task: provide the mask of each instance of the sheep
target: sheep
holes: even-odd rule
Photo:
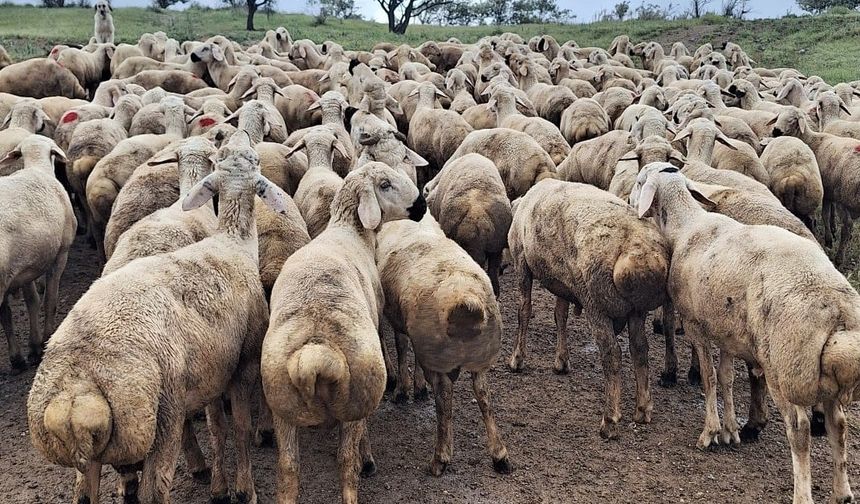
[[[94,19],[94,32],[97,44],[113,44],[115,29],[112,16],[112,9],[107,0],[99,0],[94,7],[95,12]]]
[[[56,61],[58,65],[71,71],[79,81],[81,86],[89,92],[90,96],[94,95],[96,89],[100,82],[110,78],[110,63],[116,47],[112,44],[99,44],[94,52],[90,52],[74,48],[69,48],[60,52]]]
[[[186,133],[185,106],[179,98],[167,97],[162,102],[166,131],[164,135],[141,135],[130,137],[119,142],[110,153],[99,160],[86,180],[85,193],[90,220],[89,224],[100,256],[105,261],[104,234],[117,195],[134,170],[170,143],[183,139]]]
[[[313,239],[325,230],[331,217],[330,208],[337,192],[343,185],[343,179],[333,171],[332,166],[333,151],[344,150],[343,145],[332,129],[326,126],[319,126],[309,129],[299,142],[291,148],[290,154],[304,148],[307,152],[308,164],[308,170],[302,178],[295,193],[295,202],[306,224],[309,236]]]
[[[160,164],[155,166],[142,165],[135,170],[118,193],[105,230],[104,246],[106,259],[110,260],[119,239],[125,232],[138,221],[160,209],[169,207],[179,198],[179,170],[186,169],[175,164]],[[198,159],[189,155],[188,162],[208,163],[208,159]]]
[[[724,216],[707,212],[698,205],[712,206],[706,198],[673,167],[659,163],[642,169],[630,201],[641,217],[655,215],[660,232],[674,253],[667,286],[684,323],[685,331],[698,350],[705,394],[705,424],[696,446],[703,449],[715,443],[734,444],[761,428],[767,417],[752,420],[739,430],[732,397],[733,366],[731,357],[738,356],[746,360],[763,380],[783,417],[794,463],[794,503],[812,503],[809,452],[809,420],[803,408],[824,401],[826,423],[834,460],[845,461],[845,419],[843,410],[853,399],[853,391],[858,383],[856,319],[860,306],[860,298],[842,274],[838,272],[818,245],[777,227],[744,225]],[[832,502],[852,501],[844,463],[835,463]],[[721,427],[716,401],[715,374],[723,392],[724,414]],[[715,343],[721,350],[719,373],[714,371],[709,343]],[[762,413],[766,413],[765,395],[761,389]]]
[[[423,189],[430,212],[446,235],[462,247],[476,263],[486,268],[495,296],[500,297],[499,275],[503,250],[507,247],[507,235],[512,217],[511,208],[502,179],[496,166],[488,159],[478,154],[467,154],[445,166]]]
[[[64,96],[70,98],[87,98],[87,92],[78,81],[74,74],[51,59],[43,58],[35,58],[12,64],[0,69],[0,92],[35,98],[40,98],[52,96]]]
[[[0,70],[12,64],[13,62],[11,58],[5,48],[0,44]]]
[[[40,103],[34,100],[28,99],[19,102],[14,105],[4,119],[0,127],[8,127],[0,131],[0,159],[13,151],[21,141],[35,133],[44,134],[46,129],[49,125],[50,120],[43,110]],[[23,159],[19,158],[7,160],[0,172],[0,176],[9,174],[24,167]]]
[[[570,152],[570,147],[556,126],[545,119],[538,117],[528,117],[521,115],[517,109],[516,96],[507,88],[501,86],[494,89],[490,103],[490,109],[496,113],[496,128],[507,128],[526,133],[532,137],[550,156],[556,165],[561,164]]]
[[[745,110],[755,110],[766,111],[775,114],[779,114],[786,106],[766,101],[762,99],[760,94],[753,84],[744,79],[735,79],[726,90],[728,94],[733,96],[738,99],[738,107]]]
[[[236,493],[243,502],[257,502],[248,451],[251,431],[249,396],[258,379],[259,352],[268,318],[257,266],[257,237],[253,213],[254,192],[280,212],[285,195],[258,173],[257,158],[246,135],[239,134],[218,151],[217,170],[195,186],[181,204],[187,210],[198,208],[220,191],[218,232],[210,237],[171,253],[139,259],[97,281],[75,306],[50,341],[27,402],[32,443],[52,462],[77,468],[81,483],[75,490],[75,500],[97,502],[100,466],[107,463],[128,472],[126,464],[144,462],[139,495],[142,502],[167,502],[187,412],[206,406],[215,447],[211,488],[214,501],[230,497],[223,471],[226,423],[220,397],[229,392],[232,407],[238,463]],[[117,368],[137,375],[133,385],[127,380],[116,381]],[[113,347],[127,345],[125,352],[105,351],[105,340]]]
[[[284,55],[289,54],[293,43],[292,37],[287,29],[282,26],[272,30],[268,30],[265,35],[263,40],[269,43],[272,48],[278,53]]]
[[[1,217],[4,231],[0,246],[4,260],[0,265],[0,320],[8,342],[8,353],[13,372],[20,372],[26,367],[14,330],[9,302],[12,295],[20,288],[23,292],[30,323],[29,342],[30,346],[29,361],[34,364],[41,362],[43,337],[51,334],[54,328],[60,279],[64,271],[77,225],[76,218],[66,191],[54,175],[54,162],[65,161],[65,155],[52,140],[40,135],[30,135],[22,140],[15,148],[0,159],[0,167],[11,160],[23,159],[24,168],[11,175],[0,178],[0,197],[4,210]],[[44,327],[39,326],[40,299],[34,282],[44,274],[46,279],[44,306]]]
[[[406,146],[406,137],[390,124],[379,121],[375,121],[369,128],[365,128],[358,140],[362,152],[356,163],[357,167],[372,161],[384,163],[406,175],[414,183],[418,186],[418,168],[426,166],[430,163],[417,153]]]
[[[854,218],[860,213],[857,203],[857,180],[854,176],[860,169],[860,159],[857,154],[860,150],[860,141],[850,138],[840,137],[826,133],[820,133],[812,131],[803,112],[795,108],[791,108],[782,112],[774,122],[772,137],[791,136],[798,138],[812,149],[819,167],[823,187],[822,216],[824,223],[824,245],[831,248],[834,239],[835,213],[838,212],[842,222],[841,236],[835,254],[834,261],[838,266],[844,262],[845,252],[851,239]]]
[[[564,137],[571,146],[577,143],[600,136],[608,132],[612,127],[609,116],[596,100],[589,98],[582,98],[577,100],[564,110],[561,116],[560,131]]]
[[[283,93],[277,85],[271,78],[265,77],[255,78],[252,84],[251,88],[242,95],[242,99],[246,99],[254,96],[256,99],[266,110],[265,116],[270,123],[270,129],[281,132],[284,138],[281,142],[286,140],[288,133],[288,129],[283,116],[275,105],[277,96],[284,97]],[[274,136],[270,132],[270,136]]]
[[[380,163],[369,163],[348,175],[332,203],[331,220],[327,229],[287,259],[272,291],[271,322],[263,344],[261,371],[266,400],[274,415],[279,457],[277,502],[297,502],[299,488],[297,427],[341,423],[341,439],[338,454],[343,503],[356,504],[359,469],[367,475],[375,472],[366,426],[366,418],[375,410],[383,395],[386,383],[385,366],[377,330],[384,299],[374,255],[376,230],[385,222],[408,218],[419,221],[427,208],[416,187],[403,175]]]
[[[538,71],[540,67],[529,61],[519,61],[517,70],[520,81],[520,88],[524,90],[533,104],[538,115],[554,124],[559,125],[563,118],[563,112],[578,99],[568,87],[558,86],[539,80]],[[515,59],[511,59],[511,64],[515,66]],[[547,74],[546,80],[551,83]]]
[[[611,88],[596,94],[592,97],[603,109],[608,116],[610,121],[614,123],[627,107],[634,103],[635,98],[635,94],[629,90],[621,88]]]
[[[445,95],[432,84],[426,82],[419,85],[409,96],[418,96],[418,104],[407,137],[407,146],[429,162],[429,172],[434,175],[441,169],[467,136],[473,129],[460,115],[453,111],[435,108],[436,99],[437,95]],[[430,177],[424,177],[423,182],[428,181]]]
[[[474,87],[474,85],[463,71],[458,68],[454,68],[448,71],[445,82],[445,86],[447,91],[452,98],[450,110],[461,114],[470,107],[477,105],[469,89]]]
[[[497,118],[495,112],[491,111],[488,104],[485,103],[472,106],[462,112],[463,119],[472,126],[474,130],[479,130],[484,129],[495,128],[497,124]]]
[[[257,223],[259,242],[259,267],[261,280],[267,299],[271,299],[271,293],[285,261],[296,251],[309,243],[311,239],[304,221],[298,208],[291,198],[287,198],[285,202],[286,211],[282,214],[274,211],[258,202],[255,206],[255,218]]]
[[[231,113],[229,109],[222,100],[216,98],[206,99],[201,107],[189,120],[190,128],[188,132],[188,136],[198,136],[208,131],[218,124],[223,122]]]
[[[450,461],[452,454],[452,387],[458,372],[467,371],[471,374],[475,398],[481,411],[487,432],[489,450],[495,472],[508,475],[513,469],[490,407],[487,372],[499,353],[502,328],[499,305],[492,293],[487,276],[455,242],[448,239],[430,215],[426,215],[419,224],[404,220],[387,223],[379,233],[376,256],[383,290],[386,300],[384,313],[396,332],[400,364],[401,386],[406,377],[405,352],[407,334],[415,352],[416,360],[423,368],[436,396],[437,432],[434,454],[430,466],[431,475],[442,476]]]
[[[819,121],[819,129],[823,132],[839,136],[852,138],[860,140],[860,123],[855,121],[838,119],[843,111],[851,117],[851,113],[846,104],[842,99],[833,92],[828,91],[819,95],[815,102],[815,108]]]
[[[813,229],[813,216],[822,204],[824,190],[822,183],[820,171],[813,151],[799,139],[792,137],[781,137],[770,140],[762,153],[761,161],[770,176],[771,182],[770,186],[775,196],[781,201],[784,206],[804,222],[807,227]]]
[[[558,165],[558,177],[562,180],[587,183],[605,190],[608,189],[612,176],[612,170],[621,158],[637,147],[637,142],[632,138],[631,134],[625,131],[613,130],[604,135],[574,145],[566,159]]]
[[[163,156],[155,156],[147,162],[147,166],[156,166],[168,163],[175,163],[179,170],[179,200],[171,206],[153,213],[137,222],[121,235],[112,254],[102,270],[102,276],[106,276],[138,258],[174,251],[199,241],[216,233],[217,221],[211,204],[195,210],[186,212],[181,209],[181,200],[189,194],[192,188],[212,172],[212,161],[218,150],[206,139],[192,137],[184,141],[172,152],[168,152]]]
[[[225,122],[237,121],[239,129],[246,131],[251,135],[252,141],[255,145],[267,139],[272,142],[283,143],[287,138],[287,131],[284,125],[283,118],[274,110],[266,104],[258,100],[252,100],[247,102],[238,110],[225,119]]]
[[[513,200],[523,195],[536,183],[546,178],[556,178],[556,168],[551,158],[535,140],[525,133],[502,128],[475,130],[466,137],[448,161],[450,163],[454,160],[471,153],[480,154],[489,159],[495,164],[504,183],[509,200]]]
[[[508,365],[513,371],[523,370],[526,351],[525,342],[531,310],[532,281],[536,278],[557,297],[555,314],[558,336],[554,371],[568,373],[569,365],[566,337],[566,326],[569,303],[573,303],[577,314],[584,313],[600,350],[605,381],[605,399],[600,435],[606,439],[617,439],[620,417],[620,348],[614,336],[627,325],[636,380],[636,408],[633,418],[636,423],[650,423],[653,405],[650,395],[647,358],[648,346],[644,331],[644,321],[647,313],[667,301],[666,282],[669,269],[669,250],[654,224],[637,220],[634,210],[617,197],[589,185],[550,180],[539,183],[520,200],[515,210],[508,238],[513,264],[522,277],[520,284],[521,297],[516,344]]]

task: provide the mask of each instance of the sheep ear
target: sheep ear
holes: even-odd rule
[[[417,87],[411,91],[407,96],[407,98],[413,97],[418,95],[420,91],[419,87]]]
[[[341,155],[344,158],[349,159],[349,155],[344,145],[340,140],[336,139],[335,140],[332,145]]]
[[[633,156],[626,157],[620,158],[618,159],[619,163],[621,161],[639,161],[639,157],[635,155]]]
[[[436,90],[435,88],[435,93],[438,98],[447,98],[448,96],[443,92],[437,88]]]
[[[224,119],[224,123],[232,124],[233,125],[238,127],[238,123],[239,115],[241,108],[240,108],[228,116]]]
[[[710,211],[716,208],[717,204],[706,196],[702,190],[693,182],[687,179],[686,184],[688,190],[695,200],[706,210]]]
[[[419,155],[418,153],[407,148],[406,153],[405,160],[415,167],[424,166],[429,165],[429,162]]]
[[[682,131],[676,135],[672,141],[673,143],[681,141],[691,136],[692,132],[691,128],[689,126],[685,128]]]
[[[844,102],[840,99],[840,109],[844,112],[850,116],[851,114],[851,112],[847,107]]]
[[[216,172],[210,174],[196,184],[182,202],[182,211],[188,211],[198,208],[214,197],[220,187],[220,174]]]
[[[173,153],[168,153],[160,157],[154,157],[150,159],[147,163],[148,166],[154,166],[172,163],[178,163],[178,152],[171,152]]]
[[[637,211],[640,219],[652,216],[652,208],[656,194],[656,185],[649,179],[643,186],[640,191]]]
[[[330,77],[329,74],[325,74],[319,78],[318,82],[323,83],[321,82],[326,82],[330,81]]]
[[[524,77],[528,75],[528,67],[525,65],[521,65],[518,71],[519,74]]]
[[[321,108],[320,100],[317,100],[309,106],[307,110],[310,111],[316,110]]]
[[[302,138],[293,146],[290,149],[286,154],[285,157],[288,158],[295,154],[298,151],[304,148],[305,148],[305,140],[306,139]]]
[[[65,154],[58,146],[54,145],[55,146],[52,146],[50,151],[53,156],[61,161],[65,163],[69,163],[66,155]]]
[[[256,94],[257,90],[257,86],[253,86],[245,92],[240,98],[240,100],[243,100],[250,97],[255,94]]]
[[[5,129],[9,124],[11,120],[11,112],[6,115],[6,116],[0,125],[0,129]]]
[[[673,151],[671,155],[670,153],[669,160],[669,162],[675,161],[675,162],[679,163],[681,167],[687,163],[687,161],[684,155],[677,151]]]
[[[381,222],[382,218],[382,214],[372,182],[367,182],[359,197],[358,215],[362,225],[366,229],[373,230],[377,229]]]
[[[778,119],[778,115],[771,120],[767,122],[765,126],[774,126],[776,123]]]
[[[288,210],[288,203],[289,196],[279,187],[274,184],[261,174],[257,174],[255,180],[255,185],[256,193],[266,205],[276,212],[286,215]]]
[[[717,136],[716,137],[716,141],[722,144],[728,148],[732,150],[738,150],[737,147],[732,144],[729,139],[722,132],[718,132]]]

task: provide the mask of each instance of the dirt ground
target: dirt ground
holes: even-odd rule
[[[604,382],[596,348],[583,320],[570,316],[571,374],[562,377],[552,372],[554,341],[553,298],[536,286],[526,371],[518,375],[509,372],[505,363],[510,353],[519,297],[512,274],[503,277],[504,344],[499,360],[490,374],[492,401],[515,471],[506,477],[494,473],[485,446],[485,431],[466,376],[455,384],[455,421],[454,458],[445,475],[435,479],[426,471],[433,449],[435,414],[432,400],[395,406],[387,395],[368,425],[379,473],[361,482],[360,501],[370,503],[637,503],[734,503],[791,502],[792,479],[790,455],[781,420],[771,407],[771,422],[757,443],[707,452],[694,448],[703,423],[703,395],[682,378],[675,388],[665,389],[656,384],[662,364],[662,338],[651,336],[651,376],[654,405],[653,423],[646,426],[632,424],[633,384],[625,338],[621,338],[625,356],[623,410],[620,441],[605,442],[598,434]],[[52,466],[31,447],[26,420],[26,400],[34,369],[11,377],[4,343],[0,357],[0,503],[70,503],[74,475],[71,469]],[[301,503],[331,503],[339,500],[335,455],[337,431],[309,430],[301,434]],[[92,250],[77,241],[61,285],[59,317],[64,316],[99,273]],[[274,449],[252,449],[254,472],[260,504],[274,502],[277,457]],[[829,499],[831,462],[825,438],[813,440],[814,495],[818,503]],[[174,482],[174,502],[193,504],[208,502],[208,488],[192,481],[181,460]],[[739,414],[745,414],[749,403],[745,370],[737,365],[736,401]],[[113,470],[103,470],[101,502],[117,503]],[[852,482],[860,482],[856,430],[849,440],[849,469]],[[21,299],[14,301],[14,318],[19,340],[25,342],[28,326]],[[196,423],[204,453],[208,448],[204,422]],[[689,364],[689,349],[681,348],[682,367]],[[232,450],[229,455],[230,475],[233,470]]]

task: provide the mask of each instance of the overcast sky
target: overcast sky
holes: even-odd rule
[[[560,5],[576,14],[576,22],[588,22],[593,21],[597,13],[605,9],[611,9],[619,0],[558,0]],[[750,17],[755,18],[781,17],[788,12],[801,13],[794,0],[751,0],[752,10]],[[380,21],[385,21],[385,15],[375,0],[356,0],[357,9],[363,17]],[[305,0],[276,0],[279,10],[291,12],[311,12],[315,9],[308,7]],[[112,4],[116,7],[129,6],[145,6],[149,4],[150,0],[112,0]],[[688,7],[691,0],[673,0],[672,4],[677,12],[685,11]],[[723,0],[710,0],[707,10],[718,10]],[[654,3],[662,5],[670,4],[669,0],[645,0],[645,3]],[[207,5],[217,5],[219,0],[198,0],[199,3]],[[642,0],[631,0],[631,12],[644,1]],[[35,3],[35,0],[12,0],[16,3]]]

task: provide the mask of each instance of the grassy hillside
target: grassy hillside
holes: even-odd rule
[[[195,10],[183,12],[156,12],[144,9],[124,8],[115,10],[114,16],[120,42],[134,42],[141,33],[161,29],[177,39],[201,39],[214,34],[222,34],[242,42],[260,40],[265,29],[282,25],[288,27],[295,38],[310,38],[317,41],[334,40],[351,49],[368,49],[380,41],[416,43],[429,39],[443,40],[453,36],[467,42],[509,29],[527,37],[547,32],[560,40],[574,39],[582,45],[598,45],[606,47],[614,36],[625,32],[635,41],[646,39],[669,43],[680,40],[692,48],[704,42],[720,43],[728,39],[741,44],[760,64],[771,67],[792,66],[810,75],[819,75],[831,82],[860,80],[860,15],[854,14],[747,21],[738,21],[715,17],[692,20],[668,21],[626,21],[622,23],[597,23],[585,25],[525,25],[513,27],[436,27],[412,26],[403,37],[389,34],[384,25],[370,22],[329,20],[324,26],[313,26],[313,17],[293,14],[257,15],[256,25],[260,32],[244,31],[244,13],[225,10]],[[90,10],[70,8],[50,10],[16,6],[2,6],[0,10],[0,41],[16,59],[44,55],[53,44],[63,42],[86,42],[92,33],[92,14]]]

